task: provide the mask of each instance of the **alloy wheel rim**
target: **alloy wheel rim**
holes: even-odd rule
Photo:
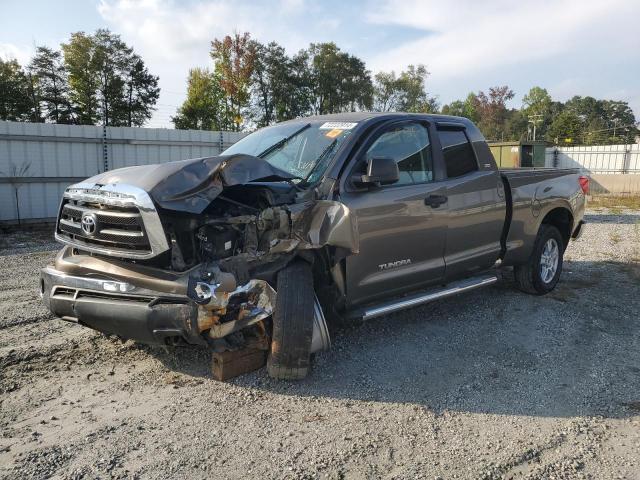
[[[540,275],[543,282],[547,284],[553,280],[557,271],[559,262],[559,247],[557,241],[552,238],[546,242],[541,255],[540,266]]]

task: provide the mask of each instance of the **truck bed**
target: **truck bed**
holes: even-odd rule
[[[530,253],[541,222],[552,209],[551,205],[566,204],[568,211],[576,211],[581,219],[584,208],[584,196],[580,205],[571,205],[571,200],[575,195],[579,181],[579,169],[537,168],[533,169],[499,169],[504,186],[507,200],[507,214],[503,236],[503,247],[505,251],[503,258],[503,264],[508,265],[526,262]],[[573,218],[567,218],[567,222],[571,223],[569,230],[573,231],[576,225]]]

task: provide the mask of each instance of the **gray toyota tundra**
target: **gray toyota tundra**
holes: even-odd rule
[[[393,113],[348,113],[298,119],[257,130],[217,156],[107,171],[68,188],[63,195],[54,237],[64,245],[53,263],[42,270],[40,287],[44,302],[56,316],[103,332],[145,343],[168,345],[192,344],[208,346],[220,362],[248,370],[266,363],[270,376],[287,380],[306,376],[313,353],[330,347],[327,320],[369,319],[497,282],[497,268],[512,267],[518,289],[538,296],[553,291],[561,275],[564,249],[580,234],[589,179],[567,169],[499,170],[481,133],[469,119],[437,115]]]

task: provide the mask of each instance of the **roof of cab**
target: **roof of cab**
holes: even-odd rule
[[[375,112],[361,111],[359,112],[349,112],[317,115],[289,120],[290,121],[319,121],[354,122],[359,122],[377,117],[385,117],[389,118],[398,117],[412,117],[412,116],[432,119],[435,121],[456,121],[466,124],[470,122],[469,118],[427,113],[386,112]]]
[[[453,123],[463,125],[466,129],[472,142],[477,141],[484,141],[484,138],[475,124],[469,119],[465,117],[451,116],[438,114],[424,113],[390,112],[373,112],[362,111],[358,112],[349,112],[310,116],[290,120],[282,123],[311,121],[316,122],[350,122],[359,123],[372,120],[376,118],[392,119],[397,118],[409,118],[413,117],[425,119],[432,122]]]

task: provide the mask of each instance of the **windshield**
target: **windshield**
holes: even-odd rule
[[[245,154],[263,158],[272,165],[310,183],[317,182],[332,159],[343,141],[357,124],[344,122],[309,122],[302,120],[298,122],[290,122],[261,129],[247,136],[223,152],[222,155]]]

